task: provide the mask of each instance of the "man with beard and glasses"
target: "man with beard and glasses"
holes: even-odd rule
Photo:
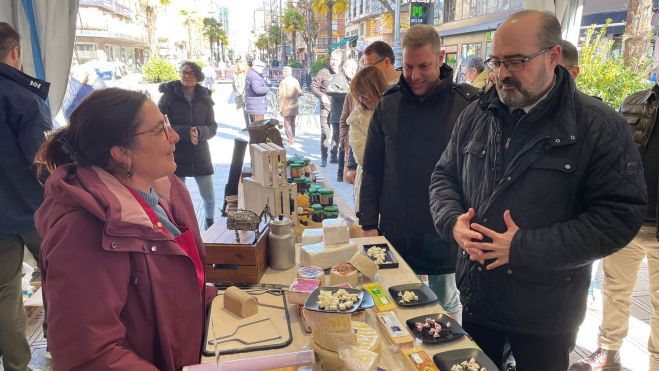
[[[516,360],[518,370],[553,371],[567,369],[579,326],[584,317],[592,261],[618,251],[630,242],[641,226],[647,207],[647,195],[642,163],[624,119],[606,104],[577,90],[567,70],[558,64],[561,54],[561,27],[553,13],[525,9],[512,15],[498,29],[494,36],[491,58],[486,62],[496,74],[496,85],[468,107],[457,121],[450,141],[433,173],[430,188],[431,212],[438,232],[459,248],[456,274],[463,307],[463,327],[498,366],[502,364],[504,346],[509,345]]]

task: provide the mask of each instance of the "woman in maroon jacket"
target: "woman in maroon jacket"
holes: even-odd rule
[[[42,146],[37,156],[37,164],[51,173],[46,183],[46,197],[35,217],[38,231],[43,236],[42,253],[43,284],[46,295],[49,345],[55,370],[175,370],[199,362],[206,300],[211,300],[216,292],[204,284],[203,266],[205,255],[191,199],[183,183],[173,174],[176,168],[173,153],[179,137],[154,103],[141,93],[115,89],[106,89],[92,93],[71,116],[70,125],[52,134]]]

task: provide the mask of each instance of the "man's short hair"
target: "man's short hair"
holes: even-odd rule
[[[483,59],[481,57],[474,55],[470,56],[469,56],[465,62],[464,66],[468,69],[474,68],[479,72],[477,73],[481,73],[484,71],[485,67]]]
[[[433,52],[436,54],[440,52],[440,38],[438,33],[435,28],[429,25],[415,25],[409,28],[402,41],[402,48],[416,49],[424,47],[426,45],[431,45]]]
[[[11,49],[15,47],[20,47],[20,37],[18,33],[12,26],[5,22],[0,22],[0,62],[6,59]]]
[[[577,66],[579,63],[578,58],[579,60],[578,52],[577,48],[570,42],[566,40],[562,40],[560,44],[562,48],[562,56],[563,66]]]
[[[363,53],[366,55],[375,54],[377,55],[378,59],[387,58],[389,59],[391,64],[394,64],[395,60],[395,56],[392,47],[386,43],[382,41],[375,41],[368,45],[365,49]]]
[[[547,11],[541,11],[530,9],[525,9],[517,12],[511,15],[506,21],[507,22],[525,16],[533,14],[538,14],[541,19],[537,37],[541,48],[547,48],[561,43],[562,39],[562,32],[560,23],[553,12]]]

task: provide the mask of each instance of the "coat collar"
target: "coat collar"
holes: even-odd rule
[[[534,123],[546,123],[538,134],[550,137],[550,146],[560,146],[572,144],[577,141],[577,132],[576,113],[578,96],[575,84],[566,70],[562,66],[557,66],[555,70],[556,82],[554,86],[545,99],[536,106],[529,112],[524,120]],[[495,116],[498,114],[499,110],[506,110],[509,108],[501,102],[496,88],[493,88],[488,91],[479,99],[478,103],[481,109]]]
[[[15,82],[39,96],[43,100],[47,99],[49,91],[50,83],[46,81],[30,76],[4,63],[0,62],[0,79],[5,78]]]
[[[160,85],[158,90],[162,93],[170,93],[187,102],[184,96],[182,89],[182,85],[180,80],[174,80]],[[211,98],[211,91],[204,87],[199,84],[195,85],[195,96],[193,101],[199,99],[207,100],[210,104],[214,104]]]

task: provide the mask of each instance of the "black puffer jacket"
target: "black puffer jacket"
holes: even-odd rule
[[[163,94],[158,104],[160,111],[167,115],[172,126],[180,136],[180,141],[176,144],[175,159],[177,165],[176,176],[193,176],[210,175],[214,173],[209,148],[207,141],[216,135],[218,125],[215,120],[213,107],[214,103],[209,90],[200,85],[196,85],[194,98],[190,104],[185,98],[182,91],[182,85],[180,81],[172,81],[160,85],[160,90]],[[199,143],[194,146],[190,140],[190,129],[197,126]]]
[[[462,110],[477,97],[477,89],[469,85],[456,85],[452,83],[452,69],[445,64],[440,71],[440,83],[422,99],[412,92],[402,75],[397,85],[388,90],[378,103],[369,126],[364,154],[363,175],[360,191],[359,220],[364,228],[379,228],[382,234],[392,239],[399,239],[411,236],[420,237],[425,234],[436,235],[429,209],[428,189],[432,172],[450,137],[455,121]],[[455,255],[447,242],[439,241],[440,246],[429,244],[423,248],[419,245],[416,251],[399,251],[417,274],[441,274],[455,271]]]
[[[437,230],[443,237],[452,241],[452,231],[456,218],[471,206],[477,212],[474,221],[498,232],[507,230],[502,215],[507,208],[520,229],[512,239],[509,264],[489,271],[458,249],[457,280],[465,315],[471,320],[485,326],[518,333],[549,334],[575,331],[584,318],[592,261],[621,249],[635,236],[644,219],[647,203],[646,188],[640,159],[624,119],[607,105],[576,90],[573,82],[564,68],[556,67],[557,82],[549,95],[525,116],[517,125],[530,127],[520,150],[512,159],[507,169],[502,168],[499,152],[502,147],[501,126],[497,113],[506,108],[499,100],[496,89],[492,89],[465,110],[458,120],[452,137],[433,174],[430,189],[431,210]]]

